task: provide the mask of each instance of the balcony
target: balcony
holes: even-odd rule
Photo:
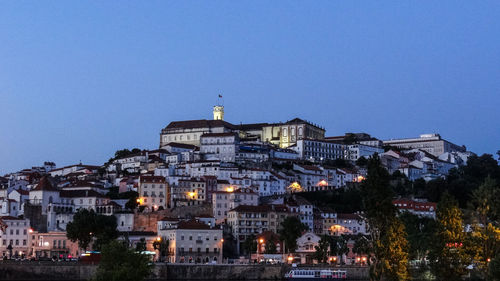
[[[200,240],[196,240],[196,244],[202,244],[203,242],[203,240],[199,239]]]

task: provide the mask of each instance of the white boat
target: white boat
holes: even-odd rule
[[[294,268],[285,274],[285,279],[296,281],[322,280],[344,280],[347,278],[347,274],[346,270],[324,269],[319,268],[317,269],[306,269]]]

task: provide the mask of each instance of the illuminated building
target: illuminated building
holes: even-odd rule
[[[153,206],[157,205],[157,208],[161,208],[166,209],[168,205],[170,194],[168,186],[164,177],[160,176],[144,176],[142,175],[139,177],[138,192],[141,200],[140,205],[145,207],[145,211],[153,211]]]
[[[220,105],[217,105],[213,107],[213,120],[224,120],[224,106]]]
[[[12,257],[19,257],[23,256],[26,257],[29,255],[30,235],[30,221],[27,219],[22,219],[10,216],[2,216],[0,219],[0,257],[10,257],[12,253]],[[12,249],[9,250],[9,244]]]
[[[214,228],[197,220],[181,221],[169,224],[164,228],[159,228],[157,235],[169,241],[167,261],[171,263],[222,263],[222,258],[223,234],[221,228]]]
[[[438,156],[444,153],[449,152],[466,152],[465,146],[459,146],[441,138],[440,134],[423,134],[418,138],[397,139],[385,140],[382,144],[397,147],[403,149],[418,149],[423,150],[435,156]]]
[[[244,188],[233,190],[232,191],[233,187],[228,187],[226,191],[218,191],[213,194],[212,199],[213,214],[216,219],[216,223],[220,223],[224,222],[227,217],[227,212],[230,210],[235,208],[240,205],[250,205],[254,206],[258,205],[258,194],[247,188]]]

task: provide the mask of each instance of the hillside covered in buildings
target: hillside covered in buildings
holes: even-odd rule
[[[59,168],[52,162],[3,175],[0,179],[0,221],[1,227],[0,256],[5,257],[65,257],[78,256],[110,237],[128,241],[132,247],[144,247],[163,261],[188,263],[225,262],[229,260],[284,260],[287,256],[300,263],[315,263],[323,261],[321,242],[332,238],[343,247],[326,251],[330,261],[362,265],[367,264],[370,253],[359,250],[360,239],[370,236],[371,227],[366,210],[366,182],[370,177],[370,161],[376,159],[379,166],[386,172],[392,205],[404,216],[408,225],[436,220],[437,203],[447,194],[454,196],[462,209],[470,208],[477,190],[490,180],[497,193],[500,169],[492,154],[479,156],[443,138],[438,134],[423,134],[416,138],[381,140],[366,133],[346,133],[331,137],[320,125],[299,118],[277,123],[233,124],[224,120],[224,106],[214,106],[214,120],[172,121],[160,130],[158,148],[151,150],[138,148],[118,150],[106,163],[76,164]],[[77,222],[86,216],[93,216],[116,229],[92,231],[83,245]],[[412,237],[426,234],[417,228],[409,237],[411,259],[419,260],[428,249],[419,249]],[[287,232],[297,222],[301,225],[297,233]],[[472,227],[474,217],[468,217],[463,226]],[[493,224],[498,224],[498,217],[488,216]],[[159,241],[168,241],[160,252]]]

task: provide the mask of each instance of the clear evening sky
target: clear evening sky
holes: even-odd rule
[[[340,135],[346,132],[365,132],[382,139],[417,136],[422,133],[439,133],[445,138],[478,153],[495,153],[500,147],[500,1],[182,1],[0,1],[0,175],[54,160],[59,167],[75,163],[102,164],[118,149],[136,147],[153,149],[158,147],[160,129],[173,120],[210,119],[212,108],[219,93],[223,94],[227,121],[234,123],[277,122],[299,117],[324,126],[328,135]]]

